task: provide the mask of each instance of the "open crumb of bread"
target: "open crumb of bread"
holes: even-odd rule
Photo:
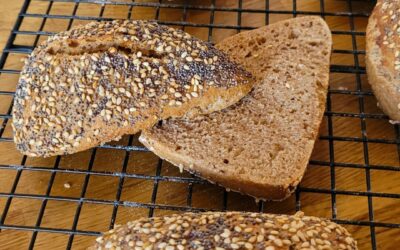
[[[141,142],[156,154],[172,163],[224,187],[262,199],[273,200],[281,200],[289,196],[301,180],[309,160],[324,112],[329,78],[329,66],[332,42],[330,30],[325,22],[320,17],[302,17],[284,21],[233,36],[219,43],[217,47],[227,53],[235,61],[241,64],[258,79],[253,91],[238,103],[224,110],[192,119],[170,119],[157,126],[143,132],[140,138]]]

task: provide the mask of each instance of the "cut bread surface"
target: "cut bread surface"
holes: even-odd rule
[[[118,138],[125,134],[133,134],[145,128],[153,126],[158,120],[170,117],[193,116],[218,110],[233,104],[250,91],[253,83],[251,75],[242,68],[228,59],[226,55],[209,44],[191,36],[185,32],[150,21],[119,20],[106,22],[93,22],[53,36],[36,48],[27,59],[18,83],[13,109],[14,141],[21,152],[30,156],[48,156],[73,153],[87,149]]]
[[[217,47],[227,53],[235,62],[239,63],[256,77],[257,81],[252,92],[238,103],[224,110],[197,117],[191,120],[183,119],[169,119],[157,126],[143,132],[140,138],[141,142],[156,154],[172,163],[224,187],[262,199],[273,200],[281,200],[289,196],[301,180],[309,160],[324,112],[328,85],[330,53],[332,43],[330,29],[320,17],[302,17],[284,21],[233,36],[219,43]]]

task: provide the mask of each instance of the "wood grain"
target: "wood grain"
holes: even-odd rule
[[[83,202],[76,230],[101,231],[108,230],[120,179],[118,175],[110,175],[114,172],[121,172],[126,158],[126,172],[132,176],[124,179],[120,200],[124,204],[117,209],[116,223],[120,224],[149,214],[149,208],[128,206],[136,204],[150,204],[156,181],[134,177],[147,175],[152,177],[157,175],[158,158],[151,153],[143,152],[131,152],[128,159],[126,151],[111,149],[97,149],[91,170],[99,174],[86,175],[80,171],[87,170],[92,156],[92,150],[60,158],[58,169],[71,170],[55,174],[49,196],[75,199],[72,201],[52,199],[47,201],[40,227],[71,230],[85,181],[89,179],[84,198],[98,203]],[[337,219],[369,222],[368,197],[342,194],[331,195],[329,191],[332,186],[341,191],[367,192],[367,173],[371,181],[371,191],[394,194],[400,194],[399,178],[400,172],[374,169],[367,172],[361,167],[366,164],[400,167],[397,144],[369,143],[333,140],[331,145],[335,154],[330,157],[330,141],[318,140],[311,160],[317,161],[359,164],[359,169],[337,166],[333,170],[330,166],[310,165],[300,187],[324,189],[326,193],[300,192],[300,208],[308,215],[332,218],[332,201],[336,200]],[[188,205],[187,193],[192,190],[191,204],[194,208],[209,209],[223,209],[224,189],[207,183],[192,184],[169,181],[159,181],[157,195],[152,198],[157,205],[184,206]],[[35,226],[42,201],[38,199],[20,198],[13,199],[5,221],[5,225]],[[381,114],[372,95],[363,97],[364,106],[360,107],[360,97],[355,95],[331,94],[331,111],[338,112],[359,113],[362,107],[366,113]],[[330,124],[335,137],[362,137],[361,129],[362,123],[359,118],[333,116],[330,121],[325,116],[320,131],[320,136],[328,136]],[[17,194],[45,195],[53,172],[23,170],[16,190]],[[375,221],[387,223],[400,223],[400,199],[371,197]],[[207,25],[213,17],[215,24],[233,26],[238,24],[238,13],[216,11],[213,16],[208,10],[186,10],[187,22]],[[0,0],[0,46],[3,47],[23,1],[19,0],[10,1]],[[366,76],[347,73],[331,73],[330,86],[332,90],[356,90],[358,83],[365,92],[370,90]],[[371,139],[397,140],[395,128],[384,119],[365,118],[366,131],[364,135]],[[11,230],[2,230],[0,234],[1,249],[23,249],[28,247],[33,232]],[[35,249],[66,249],[69,234],[39,232],[36,239]],[[364,31],[367,21],[366,17],[326,16],[326,20],[332,30],[348,31],[352,20],[356,31]],[[400,229],[381,227],[375,227],[378,249],[396,249],[400,242]],[[206,40],[212,35],[212,43],[241,31],[236,29],[213,28],[210,33],[208,27],[186,27],[185,31]],[[257,211],[259,205],[250,197],[231,192],[227,196],[227,209],[232,210],[242,210]],[[0,142],[0,164],[21,164],[22,157],[11,142]],[[296,207],[294,195],[283,202],[265,202],[264,212],[294,214]],[[360,249],[370,249],[370,230],[369,226],[345,225],[358,241]],[[357,59],[359,66],[364,66],[364,55],[333,53],[332,64],[355,66]],[[266,24],[265,14],[245,12],[241,15],[241,26],[256,27]],[[18,171],[0,169],[0,193],[9,193]],[[180,9],[160,8],[159,19],[170,22],[183,20],[184,12]],[[67,29],[69,19],[48,19],[44,24],[43,31],[56,32]],[[354,49],[351,35],[333,35],[334,49],[347,50]],[[134,7],[131,13],[134,19],[154,19],[158,9],[147,7]],[[56,166],[57,158],[27,158],[25,165],[34,168]],[[106,6],[103,17],[128,18],[128,6]],[[80,4],[76,15],[97,17],[102,9],[98,4]],[[297,11],[320,12],[320,0],[297,0]],[[325,12],[348,12],[348,1],[325,0]],[[1,74],[0,79],[0,90],[13,91],[19,75]],[[56,15],[71,15],[74,5],[70,3],[54,3],[50,13]],[[159,175],[174,177],[192,177],[187,173],[180,173],[178,169],[164,162]],[[25,18],[20,30],[37,31],[42,22],[42,18]],[[26,55],[10,54],[4,67],[8,69],[21,69],[21,60]],[[95,237],[75,235],[72,247],[78,249],[91,245]],[[292,10],[294,2],[287,0],[270,1],[270,10]],[[49,2],[33,1],[28,12],[44,14]],[[25,35],[16,37],[15,44],[32,46],[37,36]],[[6,114],[12,100],[10,96],[0,95],[0,114]],[[265,1],[245,0],[242,7],[251,9],[265,8]],[[372,4],[368,2],[354,1],[351,8],[358,11],[371,10]],[[294,17],[290,14],[270,14],[269,23]],[[215,6],[237,8],[238,2],[218,0]],[[364,36],[355,36],[356,49],[365,50]],[[171,214],[173,210],[155,208],[154,215]],[[7,198],[0,195],[0,213],[3,213]],[[13,137],[8,121],[3,137]],[[192,4],[208,5],[210,1],[188,1]],[[128,137],[124,137],[116,145],[128,145]],[[88,22],[83,20],[73,20],[72,26]],[[140,145],[136,135],[133,139],[133,145]],[[169,2],[182,4],[183,0]],[[369,162],[364,158],[367,152]],[[333,175],[336,183],[331,182]]]

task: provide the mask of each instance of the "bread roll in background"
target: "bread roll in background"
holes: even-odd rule
[[[126,225],[118,226],[97,239],[95,246],[89,249],[164,249],[169,250],[176,249],[180,250],[187,249],[207,250],[212,249],[220,250],[225,249],[261,249],[272,250],[295,249],[342,249],[352,250],[357,249],[357,244],[346,229],[326,219],[305,216],[301,213],[292,216],[241,212],[207,212],[203,213],[185,213],[162,217],[146,218],[131,222]]]
[[[378,101],[378,106],[389,116],[393,123],[400,123],[400,11],[400,1],[379,0],[369,19],[366,34],[366,65],[368,80]]]

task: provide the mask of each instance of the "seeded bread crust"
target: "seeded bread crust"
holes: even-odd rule
[[[21,152],[30,156],[48,156],[69,154],[87,149],[118,138],[125,134],[133,134],[155,124],[158,120],[186,115],[190,117],[219,110],[233,104],[250,91],[253,82],[251,75],[236,64],[230,61],[226,55],[207,43],[199,40],[182,31],[148,21],[123,20],[108,22],[94,22],[51,37],[34,50],[28,58],[22,71],[16,92],[13,111],[14,141]]]
[[[131,222],[126,225],[118,226],[97,239],[95,246],[90,249],[136,249],[135,247],[142,249],[205,249],[262,249],[271,250],[294,249],[343,249],[352,250],[357,249],[357,244],[346,229],[326,219],[305,216],[300,212],[292,216],[241,212],[206,212],[204,213],[185,213],[162,217],[146,218]]]
[[[277,23],[251,31],[238,34],[221,42],[217,47],[230,55],[233,60],[241,64],[258,79],[252,92],[238,103],[226,109],[189,120],[181,119],[170,119],[148,130],[143,131],[140,140],[143,144],[156,154],[177,166],[227,188],[264,200],[281,200],[286,198],[293,192],[303,176],[314,145],[325,108],[329,76],[329,62],[332,43],[330,29],[320,17],[303,17]]]
[[[400,1],[394,0],[379,0],[369,19],[366,34],[366,67],[368,75],[368,80],[379,103],[379,107],[396,123],[400,122],[400,38],[399,34],[400,30],[400,14],[398,10],[400,9]]]

